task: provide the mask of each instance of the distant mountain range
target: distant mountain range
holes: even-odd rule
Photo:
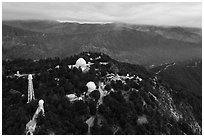
[[[3,30],[2,39],[2,51],[3,59],[27,58],[34,59],[42,59],[52,57],[57,57],[64,58],[84,51],[101,52],[109,55],[113,58],[120,61],[144,65],[157,65],[166,62],[172,62],[181,61],[195,57],[202,58],[202,29],[198,28],[174,27],[159,26],[137,25],[124,24],[120,23],[98,24],[61,23],[56,21],[40,21],[32,20],[30,21],[3,21],[2,30]]]

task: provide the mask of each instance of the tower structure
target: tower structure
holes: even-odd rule
[[[37,109],[31,120],[26,124],[26,135],[33,135],[34,131],[35,133],[35,127],[36,129],[38,115],[39,115],[41,111],[42,113],[42,115],[45,116],[44,112],[44,108],[43,103],[44,105],[44,100],[40,99],[42,100],[39,100],[38,108]]]
[[[29,74],[28,77],[28,102],[26,103],[30,103],[33,99],[34,101],[35,97],[34,92],[32,79],[33,79],[31,74]]]

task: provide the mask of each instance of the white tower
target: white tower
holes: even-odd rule
[[[30,103],[33,99],[34,101],[35,97],[34,92],[32,79],[33,79],[31,74],[29,74],[28,77],[28,102],[26,103]]]
[[[39,100],[39,104],[37,109],[31,120],[26,124],[26,135],[29,135],[27,134],[32,135],[34,135],[32,134],[36,131],[35,130],[37,123],[37,119],[40,112],[42,112],[43,117],[44,115],[44,108],[43,103],[44,105],[44,100],[40,99],[42,100]]]
[[[17,73],[18,77],[20,74],[20,72],[18,70]]]

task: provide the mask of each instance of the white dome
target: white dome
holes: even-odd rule
[[[60,66],[58,64],[55,68],[59,69]]]
[[[40,101],[39,99],[39,106],[43,106],[44,102],[45,101],[41,99]]]
[[[86,84],[86,85],[88,88],[88,92],[91,92],[95,90],[96,88],[96,86],[94,82],[91,81]]]
[[[86,62],[83,58],[79,58],[76,62],[76,64],[75,64],[77,68],[81,67],[82,68],[86,68]]]
[[[29,74],[28,76],[28,80],[34,79],[32,77],[32,74]]]
[[[72,99],[78,97],[74,94],[70,94],[66,95],[69,99]]]

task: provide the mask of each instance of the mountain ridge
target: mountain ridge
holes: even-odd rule
[[[102,53],[83,52],[83,53],[62,59],[58,58],[50,59],[42,59],[35,61],[22,59],[10,61],[3,61],[3,76],[2,80],[3,84],[2,93],[2,128],[3,134],[24,134],[26,124],[34,113],[38,105],[38,99],[43,99],[45,102],[45,117],[41,116],[37,119],[37,127],[34,133],[42,135],[47,134],[56,134],[60,135],[65,134],[77,134],[112,135],[110,134],[125,135],[145,134],[154,135],[169,135],[202,134],[202,96],[190,92],[185,85],[181,90],[176,89],[181,85],[176,81],[171,81],[175,86],[173,87],[166,77],[155,75],[154,71],[147,71],[143,66],[132,64],[119,62]],[[27,104],[27,77],[21,77],[15,76],[17,69],[22,74],[26,73],[33,74],[33,85],[36,99]],[[74,94],[78,97],[87,92],[86,83],[90,81],[94,81],[99,88],[81,100],[71,101],[65,95]],[[88,62],[93,63],[88,72],[84,73],[79,69],[74,68],[72,69],[67,66],[76,63],[78,58],[83,58]],[[199,60],[193,60],[187,64],[191,66],[187,69],[194,70],[197,72],[201,71],[202,62],[198,63]],[[192,75],[187,79],[193,82],[196,75]],[[102,100],[97,96],[105,95]],[[180,65],[187,67],[186,63]],[[101,104],[96,103],[99,99]],[[197,67],[192,67],[197,63]],[[166,66],[161,66],[159,69]],[[170,67],[164,71],[172,68]],[[202,84],[200,83],[200,89]],[[188,84],[188,82],[183,84]]]
[[[121,24],[108,24],[102,25],[94,24],[83,24],[83,25],[72,23],[65,23],[63,24],[56,22],[47,23],[46,21],[42,21],[38,23],[32,21],[28,22],[24,21],[19,21],[21,22],[16,24],[14,20],[13,22],[3,22],[3,38],[3,59],[10,59],[26,57],[27,58],[36,59],[54,57],[59,57],[63,58],[84,51],[86,46],[91,51],[92,47],[95,47],[102,51],[108,54],[115,59],[122,61],[139,64],[146,65],[152,65],[149,63],[158,64],[168,61],[169,62],[180,60],[187,59],[194,57],[201,57],[201,52],[202,46],[200,36],[196,35],[195,39],[191,40],[195,35],[195,33],[191,33],[195,28],[190,31],[187,29],[182,28],[181,34],[178,34],[179,39],[175,39],[176,35],[172,38],[175,33],[179,33],[174,28],[172,34],[167,39],[165,35],[156,33],[156,29],[163,30],[159,27],[147,26],[133,26]],[[142,29],[148,29],[148,31],[140,30]],[[52,32],[52,33],[45,32],[48,30]],[[52,29],[54,25],[57,29]],[[192,37],[187,35],[192,34]],[[189,37],[186,42],[186,37]],[[163,32],[167,31],[168,33],[168,29]],[[17,48],[20,46],[22,48]]]

